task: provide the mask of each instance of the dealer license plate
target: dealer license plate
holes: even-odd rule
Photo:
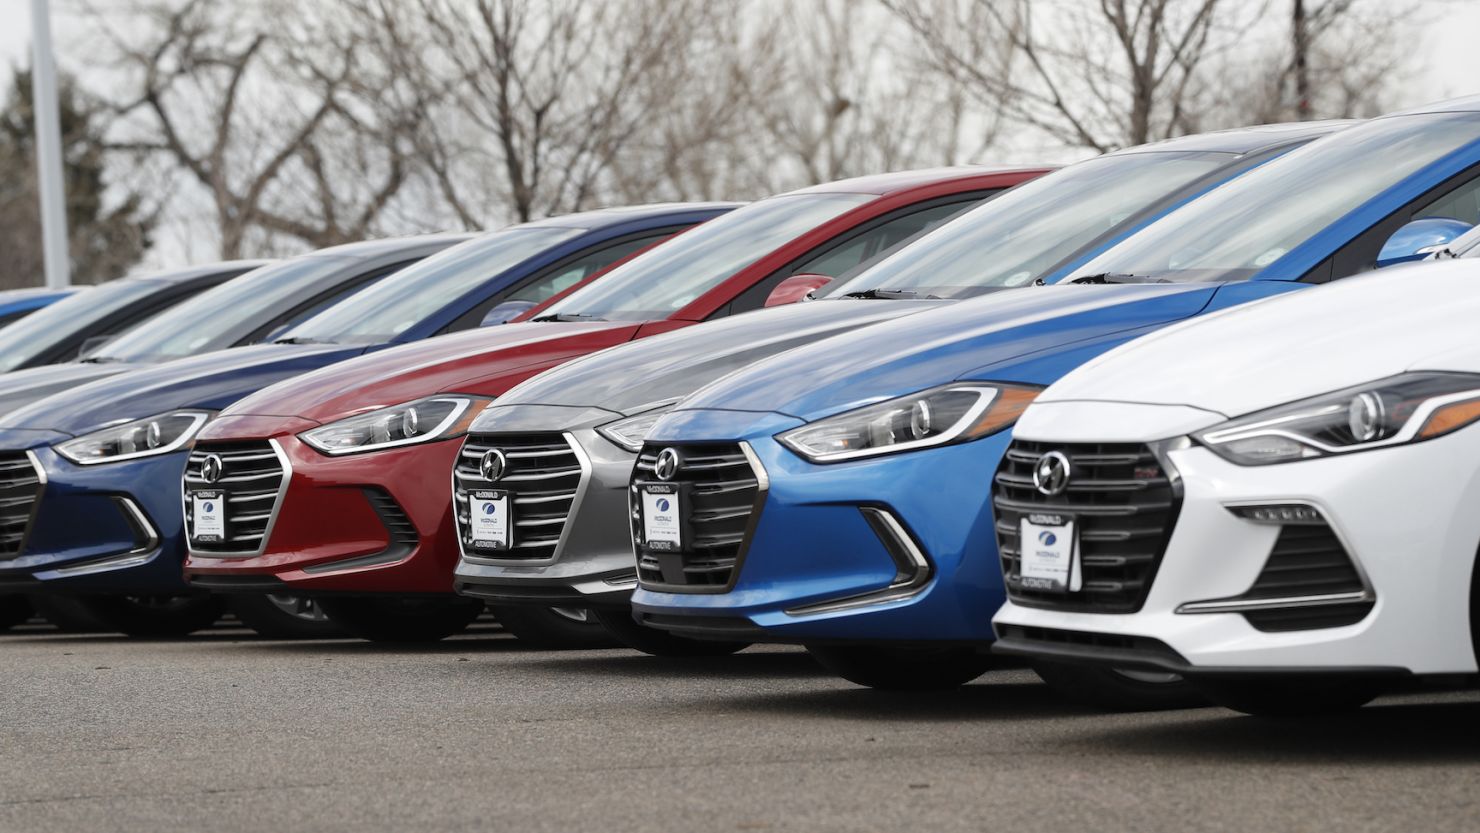
[[[678,551],[682,547],[680,492],[675,485],[656,484],[643,486],[641,492],[641,505],[644,547],[656,551]]]
[[[510,549],[512,523],[509,493],[505,491],[487,490],[477,490],[469,493],[469,522],[471,543],[476,549],[505,550]]]
[[[1079,563],[1079,552],[1075,520],[1072,516],[1060,514],[1035,513],[1022,518],[1020,530],[1020,585],[1027,589],[1059,593],[1075,592],[1082,588],[1082,573]]]
[[[194,540],[204,543],[218,543],[225,539],[226,503],[223,493],[219,491],[198,491],[192,493],[192,536]]]

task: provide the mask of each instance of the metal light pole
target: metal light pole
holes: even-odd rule
[[[70,267],[57,84],[50,25],[49,0],[32,0],[31,7],[34,58],[33,63],[33,107],[35,120],[39,194],[40,198],[46,285],[52,289],[70,285]]]

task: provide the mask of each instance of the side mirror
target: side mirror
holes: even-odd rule
[[[78,358],[85,358],[97,350],[111,341],[115,337],[112,335],[99,335],[86,338],[82,343],[78,352]]]
[[[789,304],[806,299],[811,292],[832,282],[833,278],[825,275],[804,273],[788,277],[775,287],[766,299],[764,306],[769,307]]]
[[[489,311],[480,322],[479,326],[491,326],[505,323],[536,306],[536,302],[528,300],[510,300],[498,304]]]
[[[1434,217],[1414,220],[1401,227],[1386,241],[1377,258],[1377,266],[1381,268],[1401,263],[1421,260],[1439,251],[1446,245],[1473,228],[1470,224],[1453,218]]]

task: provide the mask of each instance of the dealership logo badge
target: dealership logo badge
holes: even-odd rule
[[[1039,540],[1042,545],[1051,547],[1056,543],[1057,539],[1056,535],[1050,531],[1044,530],[1039,533]]]
[[[218,454],[209,454],[203,460],[201,466],[201,477],[208,483],[215,483],[219,481],[223,475],[224,471],[224,461]]]
[[[507,459],[503,451],[499,449],[491,449],[482,456],[479,465],[480,474],[483,479],[491,482],[500,480],[504,476],[507,466]]]
[[[667,481],[672,479],[678,472],[681,462],[678,452],[672,448],[665,448],[659,454],[654,466],[654,474],[661,480]]]
[[[1035,464],[1033,472],[1033,483],[1041,494],[1052,497],[1062,494],[1068,486],[1071,474],[1070,462],[1062,452],[1052,451],[1041,456]]]
[[[665,498],[659,498],[656,504],[657,509],[661,512],[668,512],[671,506],[670,502]]]
[[[485,502],[483,506],[482,510],[485,515],[495,515],[497,507],[495,503],[491,502]]]

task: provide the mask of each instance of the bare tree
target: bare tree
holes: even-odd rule
[[[129,122],[115,148],[136,154],[163,156],[205,190],[215,211],[221,255],[234,258],[248,252],[250,234],[284,235],[318,247],[374,234],[378,217],[407,180],[412,147],[401,136],[410,118],[376,108],[372,79],[355,40],[323,6],[274,1],[248,10],[224,0],[191,0],[180,5],[151,0],[129,6],[130,25],[121,25],[114,15],[98,13],[98,21],[112,31],[143,30],[145,36],[133,42],[112,36],[116,64],[129,80],[113,105]]]

